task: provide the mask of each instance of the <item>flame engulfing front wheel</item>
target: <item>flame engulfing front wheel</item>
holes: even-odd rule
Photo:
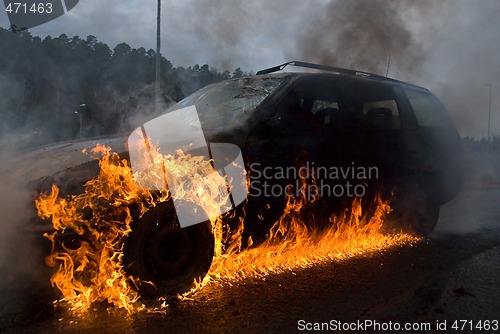
[[[211,226],[209,221],[183,228],[179,224],[175,211],[171,203],[161,203],[147,212],[134,224],[133,229],[125,244],[125,266],[127,273],[142,282],[138,288],[142,296],[148,297],[171,296],[188,291],[194,284],[195,279],[200,280],[205,276],[210,267],[214,252],[214,238]]]

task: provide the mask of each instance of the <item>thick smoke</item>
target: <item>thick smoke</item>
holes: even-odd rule
[[[499,27],[495,19],[500,12],[499,2],[485,1],[476,6],[466,1],[400,1],[376,0],[370,1],[329,1],[320,12],[313,11],[302,19],[294,42],[285,47],[286,58],[303,60],[366,71],[407,81],[429,88],[439,96],[449,110],[462,136],[486,137],[488,110],[488,89],[485,84],[493,84],[492,99],[491,136],[500,133],[500,117],[494,114],[500,105],[496,100],[498,89],[494,84],[500,73],[498,63],[500,48],[497,34]]]
[[[34,258],[30,245],[25,242],[30,238],[25,239],[24,234],[27,223],[32,217],[33,212],[32,210],[33,206],[32,195],[23,184],[24,183],[11,174],[1,174],[0,181],[2,185],[2,191],[0,194],[0,211],[2,215],[0,227],[2,231],[0,235],[0,267],[4,269],[8,264],[13,265],[12,269],[17,270],[21,269],[26,270],[30,265],[25,266]],[[22,240],[24,242],[13,242]],[[4,156],[2,161],[6,161]]]
[[[500,12],[500,4],[496,1],[484,1],[477,3],[461,0],[432,1],[428,0],[411,1],[367,0],[302,2],[298,1],[265,1],[258,0],[250,2],[190,1],[165,6],[164,23],[164,54],[175,63],[181,61],[206,63],[219,68],[241,68],[254,71],[279,64],[289,60],[301,60],[366,71],[407,81],[426,87],[435,92],[449,110],[462,136],[472,136],[477,138],[486,137],[488,106],[488,91],[484,84],[493,83],[491,133],[498,135],[500,131],[500,118],[493,113],[500,108],[495,80],[500,73],[500,67],[497,63],[500,55],[500,44],[497,37],[500,27],[496,18]]]
[[[44,258],[50,250],[50,242],[34,232],[27,229],[28,223],[33,217],[34,212],[33,193],[28,189],[26,181],[12,167],[14,163],[13,153],[4,148],[0,153],[0,160],[3,164],[0,168],[0,210],[1,214],[0,223],[0,310],[0,319],[3,326],[7,324],[22,320],[25,314],[29,314],[32,318],[40,315],[43,309],[50,309],[50,304],[52,291],[48,278],[50,274],[49,270],[44,263]]]
[[[327,5],[321,13],[304,24],[293,47],[287,52],[287,56],[324,64],[331,64],[336,66],[355,69],[385,75],[390,59],[398,64],[398,70],[406,72],[416,72],[422,64],[425,54],[422,46],[417,42],[404,21],[403,12],[404,6],[409,4],[385,0],[377,0],[369,1],[355,0],[353,1],[335,1]],[[433,7],[428,1],[411,2],[410,6],[421,7]]]
[[[500,4],[495,0],[475,2],[464,0],[420,1],[356,0],[351,1],[333,0],[299,1],[295,0],[214,1],[202,0],[188,0],[180,2],[164,2],[162,14],[162,54],[176,66],[187,66],[207,64],[221,70],[233,70],[239,66],[246,71],[255,71],[291,60],[313,61],[335,66],[354,68],[385,75],[390,56],[389,76],[428,87],[441,98],[450,111],[462,136],[486,137],[489,94],[483,84],[493,84],[491,133],[500,134],[500,118],[494,114],[500,109],[496,79],[499,74],[500,44],[498,40]],[[57,36],[62,33],[84,36],[91,34],[109,45],[125,42],[134,47],[154,48],[156,3],[145,5],[143,1],[133,0],[110,7],[95,0],[89,0],[81,3],[67,15],[34,29],[33,34]],[[6,17],[0,16],[0,25],[5,26]]]

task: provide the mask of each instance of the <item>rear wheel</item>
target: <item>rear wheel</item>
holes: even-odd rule
[[[429,235],[434,229],[439,218],[440,210],[440,205],[427,196],[421,193],[414,193],[411,195],[407,195],[403,198],[396,199],[391,206],[393,210],[387,218],[385,229],[389,232],[398,231],[402,231],[423,236]]]
[[[427,203],[424,203],[422,207],[417,207],[409,212],[409,218],[410,230],[422,236],[426,236],[430,234],[434,229],[437,224],[439,217],[440,210],[440,206],[427,200]]]
[[[150,297],[171,296],[188,291],[194,284],[194,280],[201,280],[209,270],[214,252],[214,238],[210,222],[208,221],[183,228],[180,226],[172,203],[161,203],[147,212],[134,224],[133,229],[125,244],[125,267],[128,274],[143,281],[139,288],[141,295]]]

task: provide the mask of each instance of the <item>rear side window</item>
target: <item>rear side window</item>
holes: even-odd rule
[[[446,112],[441,104],[434,95],[427,93],[410,90],[406,90],[406,95],[410,103],[416,117],[418,124],[422,127],[438,127],[447,126],[448,122],[446,116]]]
[[[367,103],[363,105],[363,114],[369,123],[372,123],[377,128],[400,128],[399,113],[399,109],[398,111],[396,100],[392,100],[387,100],[372,102]]]
[[[400,122],[400,115],[397,101],[392,87],[385,85],[363,84],[358,86],[354,86],[352,90],[353,105],[357,106],[356,109],[369,129],[378,130],[382,130],[399,129],[401,125]]]

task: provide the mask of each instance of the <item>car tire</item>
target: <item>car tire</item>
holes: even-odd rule
[[[205,276],[209,269],[214,255],[214,238],[210,220],[183,228],[180,225],[172,202],[160,203],[160,204],[146,212],[138,221],[134,222],[131,233],[125,242],[124,249],[124,263],[127,274],[142,282],[137,286],[141,296],[146,297],[175,296],[190,290],[194,285],[195,280],[199,281]]]
[[[440,210],[440,205],[428,201],[421,207],[415,208],[411,214],[410,221],[410,230],[421,236],[426,236],[430,234],[434,229],[437,224],[439,218]]]
[[[383,229],[383,233],[392,233],[403,232],[421,236],[427,236],[433,231],[438,222],[440,211],[440,206],[437,202],[432,200],[430,196],[425,195],[421,192],[413,192],[411,196],[409,190],[406,196],[398,198],[391,204],[392,210],[390,214],[386,218]]]

